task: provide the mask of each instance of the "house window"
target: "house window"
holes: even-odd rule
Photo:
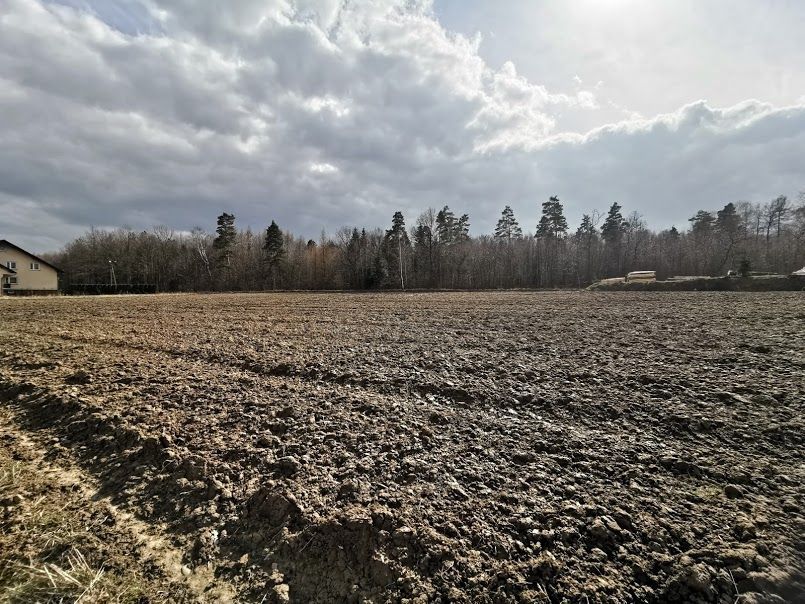
[[[11,260],[7,261],[7,268],[14,270],[16,269],[16,262],[14,261],[9,261]]]
[[[40,270],[40,266],[38,262],[31,262],[30,265],[30,270],[32,270],[36,271]]]
[[[10,276],[8,279],[9,284],[10,284],[14,285],[18,283],[18,278],[14,276]]]

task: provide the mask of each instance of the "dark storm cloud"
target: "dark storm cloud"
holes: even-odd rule
[[[682,224],[695,210],[742,198],[762,199],[804,187],[796,159],[805,149],[805,106],[777,108],[752,101],[721,110],[698,101],[671,114],[604,126],[585,135],[562,133],[555,124],[558,111],[596,111],[595,94],[582,90],[571,96],[555,94],[522,78],[511,63],[494,72],[477,56],[477,41],[447,33],[435,20],[427,2],[342,3],[331,1],[241,1],[203,10],[190,1],[128,3],[131,12],[116,18],[127,26],[105,23],[103,14],[29,0],[8,0],[0,10],[0,213],[16,217],[4,223],[4,236],[41,250],[55,248],[91,225],[145,228],[161,223],[185,231],[199,224],[210,229],[221,210],[235,212],[241,225],[261,229],[274,218],[284,227],[307,237],[348,224],[384,226],[394,211],[402,208],[411,223],[425,207],[448,204],[471,215],[474,232],[489,231],[503,205],[512,204],[525,226],[533,229],[541,201],[556,193],[566,202],[570,218],[617,201],[644,214],[653,225]]]

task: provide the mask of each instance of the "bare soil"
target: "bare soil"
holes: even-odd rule
[[[507,292],[503,293],[199,295],[1,300],[5,339],[0,354],[0,400],[8,415],[0,418],[38,446],[45,458],[63,459],[96,482],[98,494],[181,552],[184,579],[204,577],[204,584],[181,597],[212,600],[230,592],[240,602],[793,602],[805,599],[805,519],[803,505],[805,402],[805,295],[798,293]]]

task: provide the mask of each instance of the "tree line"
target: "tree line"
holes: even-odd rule
[[[604,213],[585,213],[575,231],[569,227],[561,201],[555,195],[542,204],[541,217],[533,232],[525,232],[510,206],[504,207],[493,233],[471,237],[469,214],[458,215],[450,207],[424,210],[409,227],[402,212],[394,212],[389,229],[341,228],[331,237],[323,232],[319,240],[306,240],[284,231],[273,221],[262,233],[237,229],[235,215],[225,212],[219,216],[214,234],[197,227],[189,233],[178,233],[164,226],[145,231],[91,229],[48,259],[65,270],[63,284],[65,291],[80,290],[81,285],[109,283],[111,270],[117,283],[149,287],[156,291],[213,291],[287,289],[315,290],[334,289],[472,289],[582,287],[605,277],[622,276],[631,270],[656,270],[659,278],[681,275],[720,275],[731,269],[786,273],[805,265],[805,192],[793,203],[783,195],[767,203],[733,202],[718,210],[700,210],[690,218],[688,229],[651,230],[638,212],[628,213],[616,202]]]

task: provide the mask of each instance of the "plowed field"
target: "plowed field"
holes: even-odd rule
[[[100,495],[149,525],[183,553],[184,573],[205,573],[243,601],[346,602],[794,602],[805,595],[805,464],[805,296],[797,293],[506,293],[197,295],[1,300],[0,403],[47,457],[74,464],[100,485]]]

